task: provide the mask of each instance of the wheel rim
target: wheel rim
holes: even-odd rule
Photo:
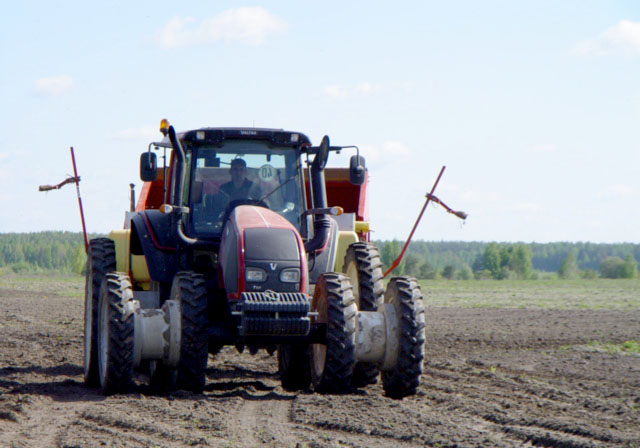
[[[317,376],[321,376],[324,370],[326,361],[326,345],[318,344],[313,344],[312,347],[313,365],[314,371]]]
[[[358,276],[358,270],[355,262],[350,262],[347,267],[346,274],[350,279],[351,282],[353,295],[357,306],[360,308],[360,288]]]
[[[314,373],[317,377],[321,377],[325,369],[327,348],[326,344],[311,344],[312,366]],[[319,314],[315,319],[315,323],[325,324],[328,322],[326,297],[319,296],[315,311]]]
[[[109,322],[108,310],[109,306],[107,300],[100,300],[100,306],[98,318],[98,357],[99,375],[101,384],[104,386],[107,368],[107,361],[109,346],[108,328]]]
[[[93,285],[93,264],[91,258],[91,254],[89,254],[86,268],[85,285],[84,336],[84,371],[85,381],[89,378],[91,367],[91,362],[93,343],[92,339],[93,337]]]
[[[89,288],[87,288],[87,295],[85,300],[84,331],[84,373],[86,378],[90,369],[92,337],[93,337],[93,306],[93,302],[92,298],[90,294],[91,292]]]

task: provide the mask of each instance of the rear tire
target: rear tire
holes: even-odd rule
[[[316,285],[312,302],[311,310],[318,313],[314,323],[326,324],[326,339],[325,344],[311,344],[311,372],[312,380],[315,390],[325,393],[344,393],[350,391],[353,372],[356,363],[355,354],[355,334],[357,309],[348,277],[335,273],[324,273],[319,277]]]
[[[190,271],[176,273],[171,289],[170,300],[176,300],[180,303],[181,317],[181,334],[180,359],[177,368],[177,387],[183,389],[198,393],[203,391],[206,380],[206,370],[208,358],[208,337],[207,330],[208,322],[207,293],[203,275]]]
[[[283,389],[290,391],[294,391],[307,389],[311,384],[311,371],[310,348],[308,344],[287,344],[285,345],[278,345],[277,349],[278,365],[280,378]]]
[[[109,395],[128,391],[132,385],[133,381],[134,347],[134,313],[126,313],[125,305],[128,301],[133,300],[133,293],[129,277],[122,273],[110,273],[105,276],[100,289],[100,295],[98,315],[98,338],[97,342],[98,354],[98,369],[100,384],[105,395]]]
[[[113,241],[107,238],[98,238],[90,240],[86,268],[84,316],[84,381],[87,385],[96,387],[100,385],[98,370],[97,337],[98,307],[101,283],[105,275],[116,270],[115,246]]]
[[[356,304],[359,311],[377,311],[378,307],[383,303],[384,291],[382,264],[377,247],[373,244],[366,242],[358,242],[350,245],[346,252],[343,270],[350,279]],[[377,364],[360,362],[355,365],[352,381],[354,387],[363,387],[377,382],[380,370]]]
[[[408,277],[396,277],[391,279],[387,287],[383,301],[393,305],[400,323],[399,328],[399,342],[398,346],[399,352],[395,369],[391,371],[382,371],[383,386],[387,396],[394,398],[401,398],[415,394],[419,385],[423,367],[425,343],[425,314],[422,294],[416,280]]]

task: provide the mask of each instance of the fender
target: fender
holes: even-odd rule
[[[130,250],[133,255],[144,255],[146,260],[151,280],[162,282],[171,282],[178,269],[177,244],[171,224],[171,216],[163,214],[157,210],[146,210],[134,214],[131,221],[131,237]]]
[[[312,284],[316,283],[319,276],[324,273],[333,271],[335,265],[338,246],[338,241],[339,231],[337,222],[333,218],[328,218],[330,226],[324,249],[320,252],[316,252],[314,257],[313,253],[310,253],[310,261],[312,268],[311,272],[309,273],[310,281]]]
[[[308,286],[307,259],[303,241],[296,229],[290,222],[275,212],[262,207],[250,205],[242,205],[233,209],[225,226],[218,259],[218,272],[220,284],[224,286],[230,300],[237,300],[242,292],[258,292],[269,290],[280,292],[307,292]],[[247,282],[245,278],[246,265],[262,269],[267,273],[267,280],[259,283]],[[300,268],[300,281],[296,283],[284,283],[279,280],[280,273],[284,268]]]

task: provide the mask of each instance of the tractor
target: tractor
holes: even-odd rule
[[[377,382],[380,376],[386,394],[397,399],[416,393],[422,371],[425,341],[423,297],[416,280],[408,277],[392,277],[385,289],[379,251],[370,241],[367,191],[368,171],[357,147],[331,146],[327,136],[315,147],[303,133],[257,128],[203,128],[179,133],[164,119],[159,127],[165,138],[152,144],[140,155],[140,176],[144,182],[136,206],[126,213],[123,229],[112,231],[108,237],[90,240],[86,273],[84,341],[84,378],[87,385],[101,388],[105,395],[128,392],[138,377],[146,378],[153,387],[201,392],[205,389],[208,357],[227,345],[255,354],[260,348],[276,354],[282,388],[293,391],[311,388],[321,393],[342,393]],[[329,153],[356,148],[348,168],[326,168]]]

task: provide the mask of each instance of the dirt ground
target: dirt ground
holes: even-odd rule
[[[417,396],[396,400],[385,397],[380,384],[342,396],[284,392],[278,383],[276,358],[262,351],[254,356],[227,348],[209,361],[207,385],[203,394],[180,392],[160,396],[146,393],[143,387],[133,393],[104,398],[99,391],[85,387],[82,380],[82,283],[60,285],[53,282],[22,288],[8,286],[0,280],[0,447],[245,447],[262,446],[285,447],[509,447],[536,446],[559,447],[640,447],[640,355],[592,350],[589,341],[619,343],[640,337],[640,310],[626,311],[427,308],[427,360]]]

